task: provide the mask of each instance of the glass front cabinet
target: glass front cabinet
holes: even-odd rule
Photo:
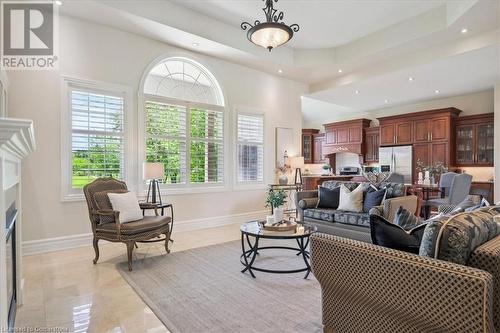
[[[456,132],[456,152],[455,156],[457,166],[475,166],[479,165],[486,166],[493,166],[494,158],[494,127],[493,122],[494,118],[493,113],[489,114],[485,114],[470,116],[459,117],[457,121]]]
[[[304,158],[304,163],[306,164],[310,164],[314,163],[315,159],[314,152],[314,135],[319,133],[319,130],[315,129],[303,129],[302,132],[302,140],[301,145],[302,151],[302,155]]]

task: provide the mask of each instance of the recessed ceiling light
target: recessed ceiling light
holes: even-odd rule
[[[198,42],[194,42],[193,41],[192,46],[197,47],[199,46],[199,43]]]
[[[468,29],[466,28],[462,28],[461,31],[462,34],[466,34],[468,31]]]
[[[342,69],[338,69],[338,73],[342,73],[344,71]]]
[[[436,89],[434,92],[437,94],[441,93],[440,92],[440,90]]]
[[[390,100],[386,99],[384,101],[385,104],[389,103],[389,101]]]
[[[414,80],[414,78],[410,76],[408,79],[408,81],[413,82]]]
[[[60,0],[56,0],[55,3],[60,6],[62,5],[62,1]]]
[[[360,94],[360,91],[359,90],[355,90],[355,94]]]
[[[283,72],[282,68],[281,70],[280,68],[278,71],[279,74],[282,74]]]

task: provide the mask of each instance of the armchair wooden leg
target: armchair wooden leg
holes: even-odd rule
[[[170,238],[170,234],[171,234],[169,230],[166,234],[165,232],[165,249],[168,255],[169,252],[170,254],[169,244]]]
[[[93,239],[93,245],[95,253],[95,257],[93,261],[93,264],[96,264],[99,258],[99,250],[98,243],[99,239],[95,237]]]
[[[127,245],[127,249],[128,267],[129,271],[132,271],[132,255],[135,244],[135,242],[127,242],[126,245]]]

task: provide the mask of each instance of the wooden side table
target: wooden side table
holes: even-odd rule
[[[170,229],[170,233],[171,235],[173,231],[174,221],[174,217],[173,204],[169,203],[154,203],[140,202],[139,205],[142,211],[144,217],[145,211],[148,210],[161,209],[161,216],[164,216],[165,210],[166,208],[170,208],[170,214],[171,220]],[[170,237],[169,241],[173,243],[175,241]],[[162,239],[158,240],[154,240],[155,242],[158,241],[162,241]]]

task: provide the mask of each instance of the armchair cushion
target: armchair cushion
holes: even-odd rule
[[[120,212],[119,219],[119,223],[126,223],[139,220],[143,218],[142,212],[139,206],[137,196],[132,192],[125,193],[108,193],[109,199],[114,210]]]
[[[373,244],[407,252],[418,254],[423,235],[425,228],[425,224],[419,225],[408,231],[406,231],[401,227],[386,220],[382,217],[377,215],[370,215],[370,224],[371,236]]]
[[[121,225],[121,233],[125,235],[131,235],[138,234],[150,231],[155,230],[171,222],[171,218],[168,216],[145,216],[140,220],[127,223]],[[97,231],[100,232],[116,233],[116,224],[112,223],[108,223],[98,227]]]
[[[97,209],[103,211],[112,211],[113,208],[108,196],[108,193],[126,193],[129,191],[125,189],[117,189],[113,190],[107,190],[94,193],[94,200],[97,206]],[[99,224],[107,223],[111,223],[115,221],[114,215],[103,215],[99,217]]]

